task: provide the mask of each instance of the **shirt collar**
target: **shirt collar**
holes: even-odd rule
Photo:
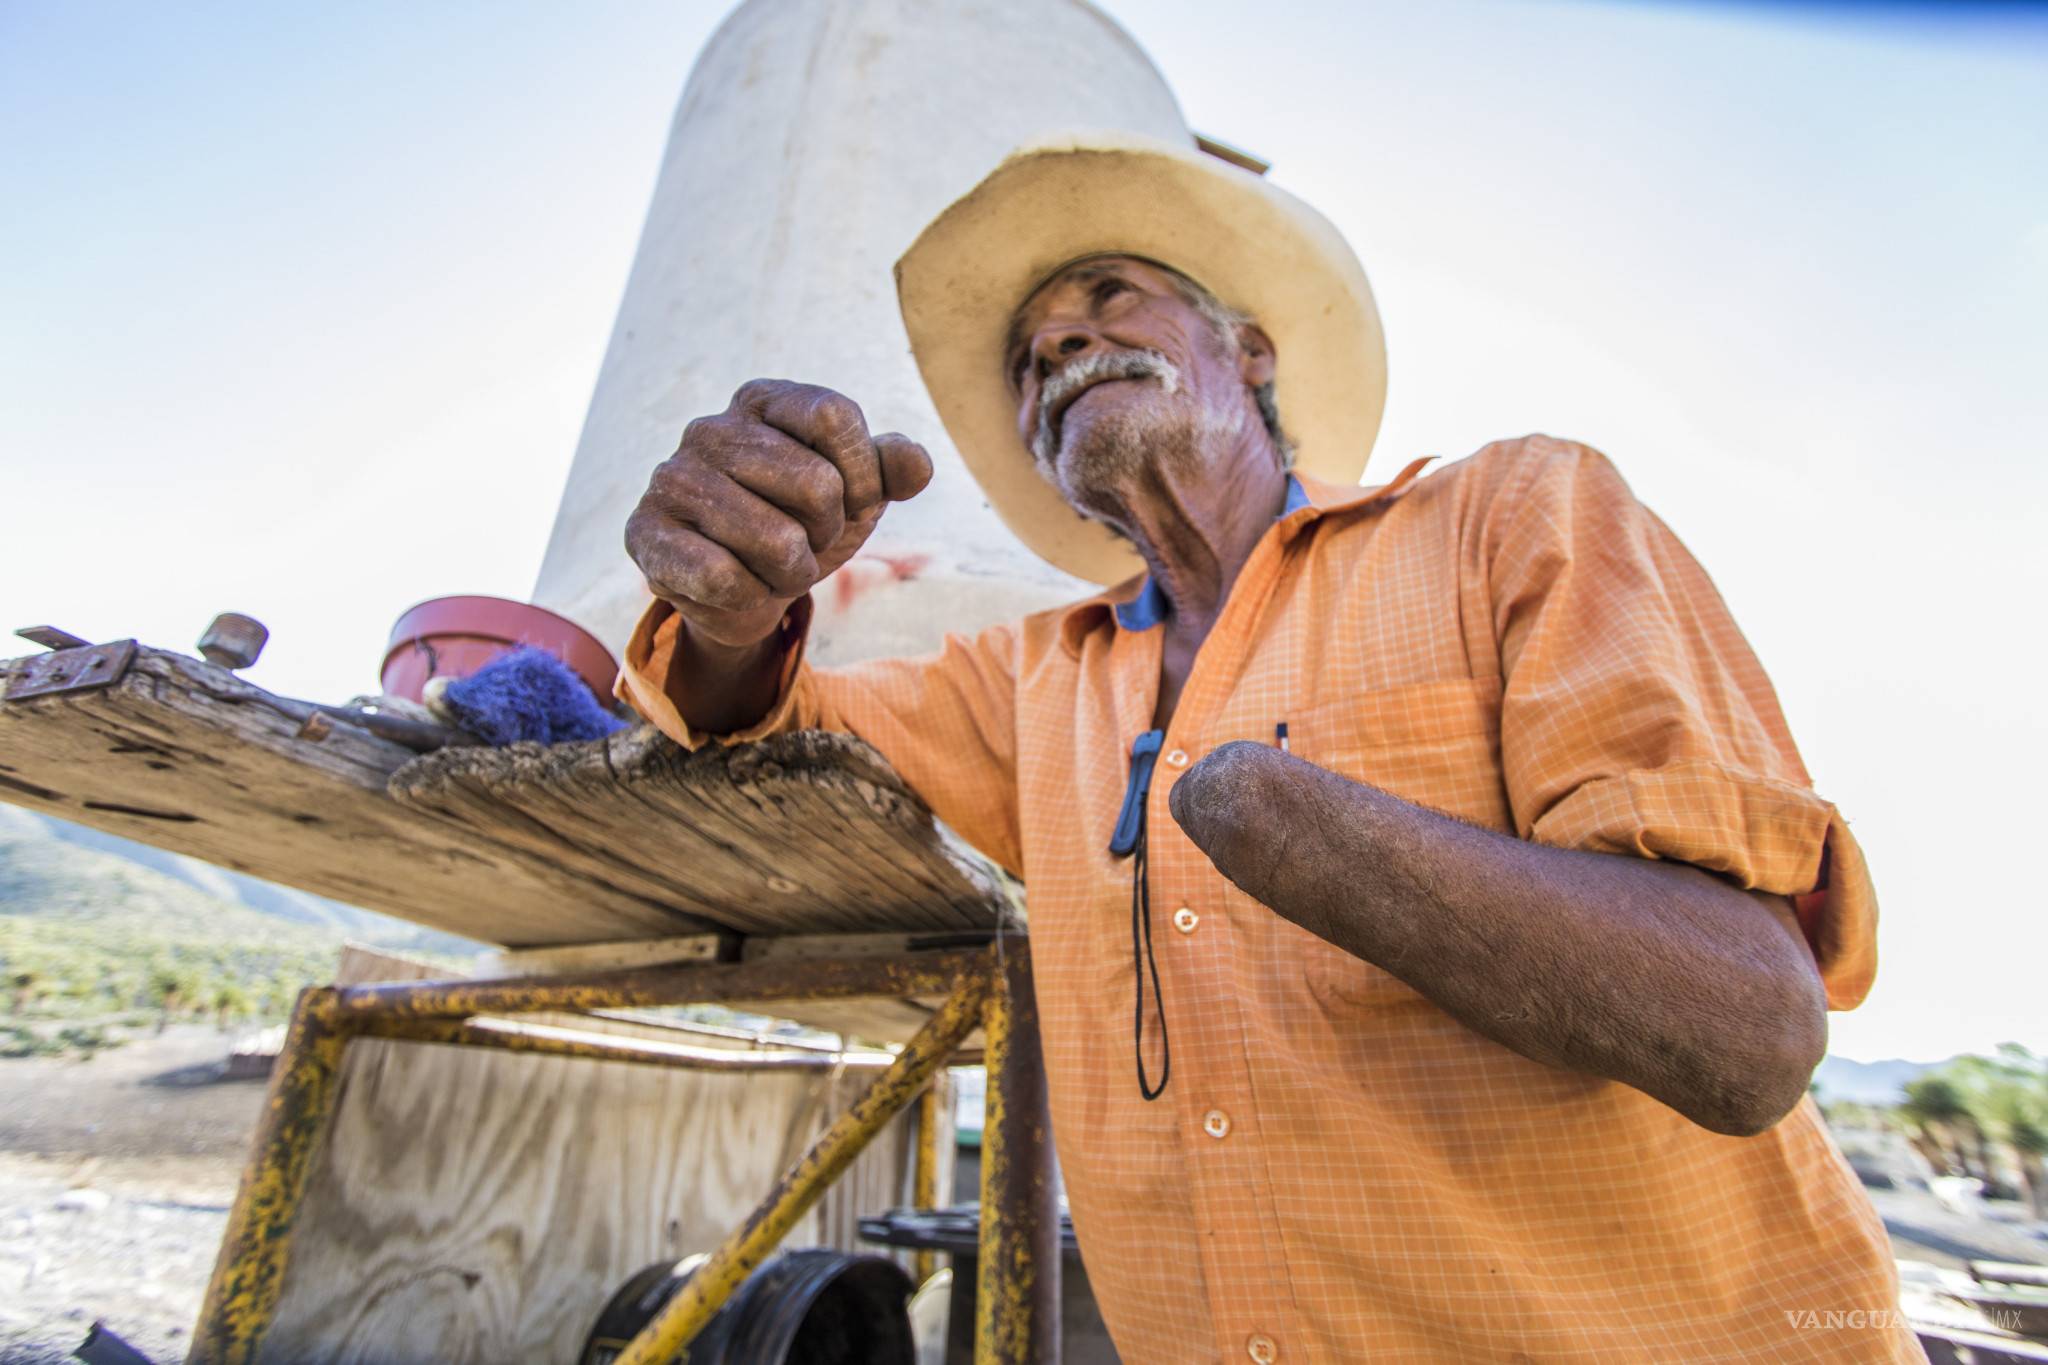
[[[1131,600],[1111,603],[1113,617],[1120,628],[1127,631],[1140,631],[1152,628],[1163,619],[1166,604],[1163,592],[1148,573],[1143,579],[1137,596]]]
[[[1289,472],[1285,502],[1275,522],[1284,539],[1291,539],[1301,528],[1327,514],[1363,508],[1394,499],[1408,487],[1435,457],[1425,457],[1412,461],[1388,484],[1372,487],[1334,484]],[[1123,631],[1144,631],[1162,623],[1168,606],[1163,591],[1148,573],[1139,578],[1134,592],[1127,581],[1069,607],[1061,619],[1061,640],[1069,653],[1078,655],[1082,638],[1106,612]]]

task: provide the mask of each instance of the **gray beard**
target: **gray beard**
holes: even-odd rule
[[[1131,517],[1122,500],[1148,466],[1180,466],[1186,474],[1209,457],[1218,437],[1233,437],[1243,432],[1244,412],[1186,411],[1183,405],[1168,405],[1165,412],[1129,412],[1090,424],[1084,443],[1068,450],[1065,465],[1058,464],[1061,437],[1054,432],[1049,415],[1080,389],[1102,379],[1157,379],[1168,396],[1181,388],[1181,371],[1157,350],[1097,353],[1050,375],[1040,393],[1038,422],[1032,446],[1036,470],[1079,514],[1101,522],[1127,540]]]
[[[1039,417],[1032,447],[1040,471],[1049,478],[1058,453],[1058,437],[1053,428],[1051,414],[1076,392],[1098,381],[1108,379],[1157,379],[1169,396],[1180,388],[1180,371],[1164,354],[1152,350],[1098,352],[1060,369],[1047,379],[1038,398]]]
[[[1155,379],[1169,396],[1180,389],[1181,377],[1178,368],[1160,352],[1145,350],[1095,353],[1052,374],[1040,392],[1038,422],[1032,446],[1036,470],[1077,511],[1118,528],[1125,518],[1116,490],[1128,485],[1164,437],[1169,445],[1191,433],[1163,431],[1159,422],[1130,414],[1091,426],[1085,444],[1071,451],[1064,469],[1058,463],[1061,436],[1054,431],[1051,416],[1069,397],[1096,382],[1108,379]]]

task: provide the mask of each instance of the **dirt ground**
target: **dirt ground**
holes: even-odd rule
[[[209,1027],[186,1024],[157,1037],[143,1036],[91,1060],[0,1060],[0,1365],[51,1365],[68,1360],[96,1318],[161,1365],[182,1361],[264,1092],[262,1082],[214,1080],[230,1039]],[[1969,1258],[2048,1262],[2048,1228],[2026,1222],[2017,1209],[1993,1205],[1987,1218],[1955,1214],[1915,1187],[1871,1190],[1900,1257],[1958,1268]]]
[[[1898,1257],[1955,1269],[1966,1269],[1969,1260],[1990,1260],[2037,1264],[2048,1263],[2048,1236],[2027,1219],[2023,1206],[2010,1201],[1988,1201],[1984,1217],[1965,1215],[1949,1210],[1924,1191],[1908,1188],[1887,1190],[1875,1189],[1867,1191],[1885,1224]]]
[[[265,1089],[261,1082],[216,1083],[212,1078],[229,1038],[209,1027],[188,1024],[99,1054],[91,1060],[0,1059],[0,1364],[67,1361],[96,1318],[159,1363],[182,1360]]]

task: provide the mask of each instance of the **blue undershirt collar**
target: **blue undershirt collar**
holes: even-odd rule
[[[1167,605],[1163,591],[1148,573],[1138,595],[1130,601],[1113,605],[1113,613],[1119,627],[1128,631],[1140,631],[1152,628],[1163,621]],[[1277,520],[1311,504],[1307,492],[1297,477],[1291,471],[1287,477],[1286,497]]]

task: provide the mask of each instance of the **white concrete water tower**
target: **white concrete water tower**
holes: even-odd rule
[[[1192,142],[1173,94],[1137,43],[1086,0],[747,0],[724,22],[698,58],[679,103],[650,210],[550,539],[533,600],[582,623],[618,651],[645,600],[645,586],[622,549],[623,526],[654,465],[671,453],[689,419],[724,409],[735,387],[751,377],[789,378],[834,387],[861,403],[872,431],[902,430],[932,450],[936,477],[917,499],[891,507],[864,552],[818,590],[812,651],[823,663],[923,652],[949,630],[968,631],[1094,591],[1040,561],[1001,525],[949,444],[916,370],[896,307],[891,265],[929,220],[982,177],[1013,146],[1049,130],[1106,126]]]

